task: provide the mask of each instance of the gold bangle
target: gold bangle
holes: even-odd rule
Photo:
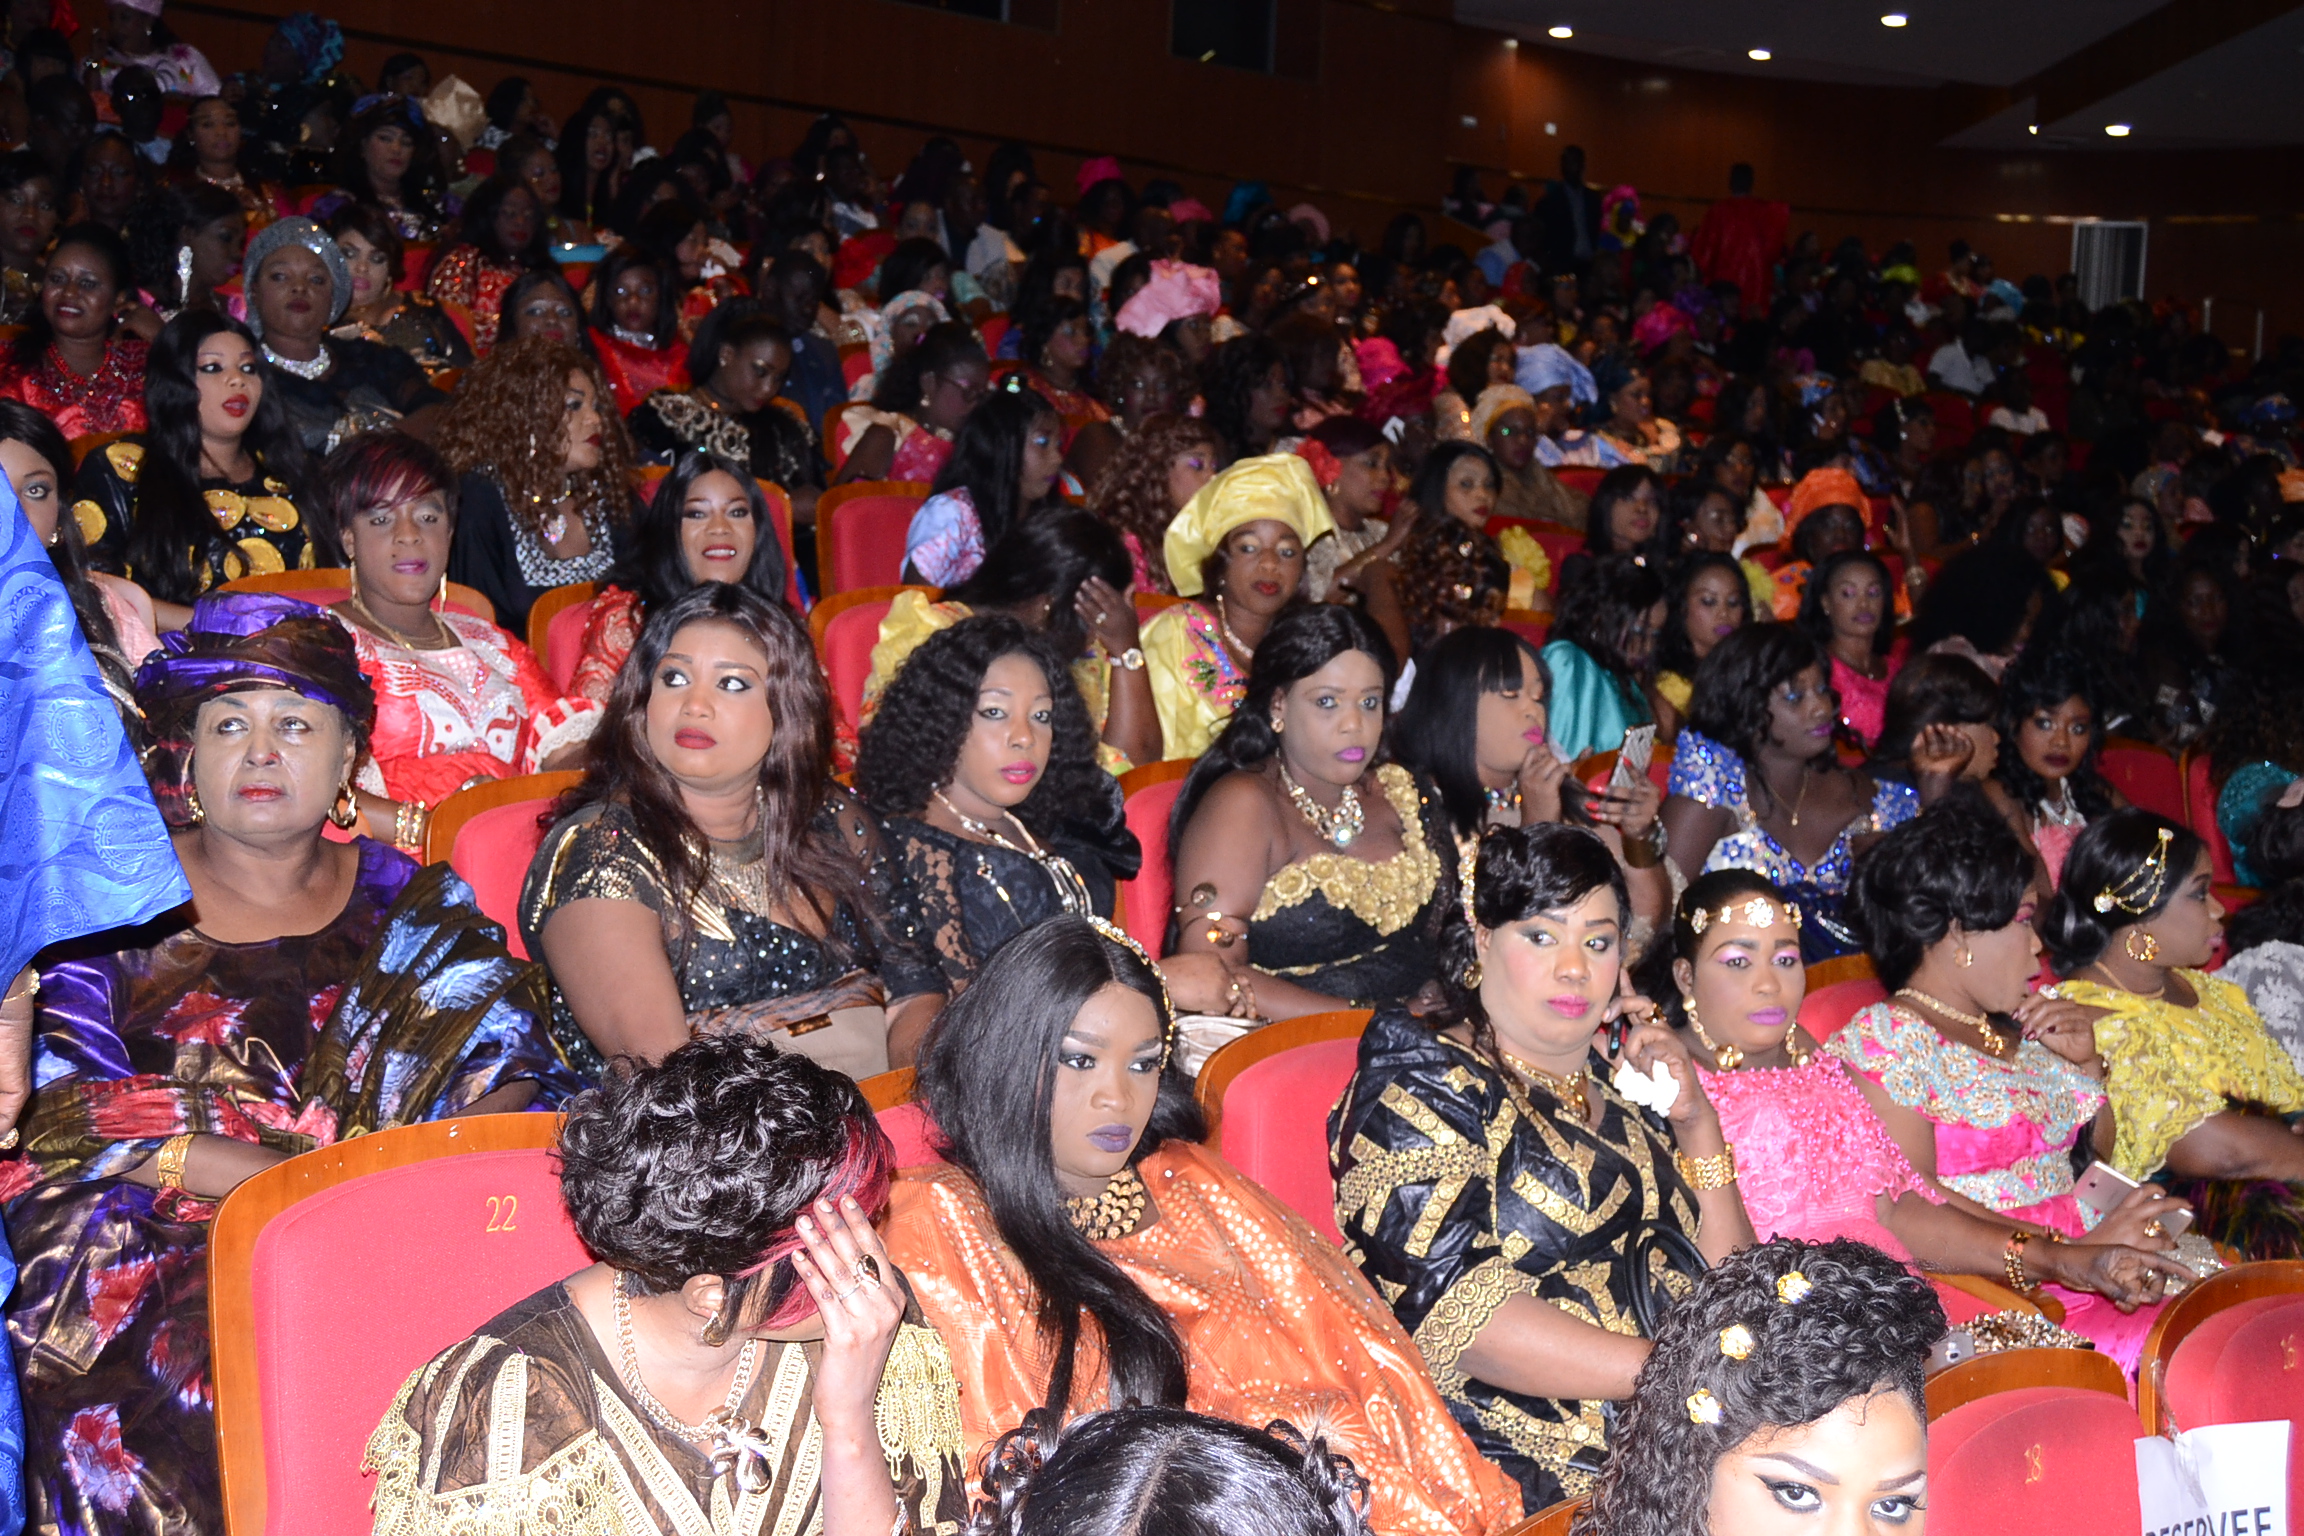
[[[0,1007],[12,1003],[24,998],[37,998],[41,984],[41,973],[35,968],[27,966],[23,974],[29,978],[26,985],[22,991],[10,990],[4,996],[0,996]]]
[[[1737,1175],[1732,1144],[1726,1144],[1720,1153],[1693,1159],[1676,1149],[1674,1153],[1675,1163],[1684,1179],[1695,1192],[1702,1193],[1725,1188],[1736,1181]]]
[[[2029,1278],[2024,1261],[2024,1250],[2034,1235],[2028,1231],[2018,1231],[2011,1234],[2006,1243],[2003,1254],[2004,1274],[2010,1288],[2021,1294],[2028,1296],[2038,1289],[2038,1284]]]
[[[180,1190],[185,1187],[184,1172],[190,1149],[195,1138],[193,1133],[183,1133],[172,1137],[163,1143],[157,1156],[157,1175],[159,1188]]]

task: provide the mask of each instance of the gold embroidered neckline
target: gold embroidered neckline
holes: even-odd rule
[[[1322,853],[1285,867],[1268,880],[1249,921],[1264,921],[1319,894],[1387,937],[1409,925],[1433,895],[1441,866],[1423,833],[1418,794],[1412,774],[1397,764],[1385,764],[1376,769],[1377,784],[1401,821],[1403,850],[1382,862],[1356,858],[1346,853]]]

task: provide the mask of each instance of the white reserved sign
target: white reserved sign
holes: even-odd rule
[[[2134,1442],[2144,1536],[2289,1536],[2288,1471],[2291,1426],[2286,1420],[2205,1426],[2171,1437],[2145,1437]]]

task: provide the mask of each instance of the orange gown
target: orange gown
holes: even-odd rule
[[[1259,1428],[1276,1419],[1325,1434],[1371,1485],[1370,1525],[1381,1536],[1493,1536],[1521,1518],[1520,1490],[1497,1466],[1481,1457],[1450,1415],[1411,1340],[1356,1268],[1292,1212],[1205,1147],[1173,1141],[1137,1165],[1157,1208],[1157,1220],[1127,1238],[1098,1245],[1166,1314],[1186,1349],[1190,1410]],[[974,1470],[988,1445],[1042,1402],[1050,1372],[1030,1280],[1002,1239],[975,1181],[955,1166],[905,1169],[893,1187],[885,1245],[945,1343],[958,1373],[967,1465]],[[1090,1325],[1076,1372],[1072,1412],[1105,1407],[1105,1374]]]

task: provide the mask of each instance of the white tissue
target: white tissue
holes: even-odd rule
[[[1659,1115],[1667,1115],[1680,1094],[1680,1085],[1663,1060],[1655,1061],[1650,1074],[1642,1074],[1626,1059],[1619,1062],[1612,1079],[1615,1089],[1624,1098]]]

